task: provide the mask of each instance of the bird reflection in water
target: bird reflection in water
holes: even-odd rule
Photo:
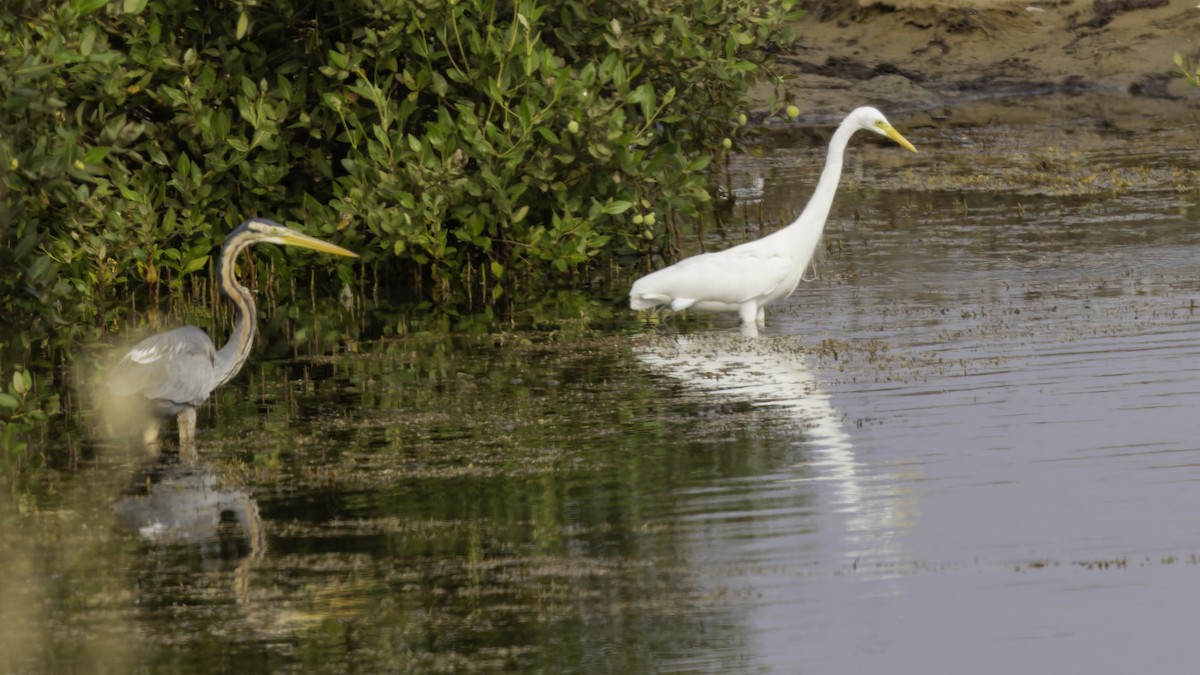
[[[787,483],[818,481],[832,486],[825,499],[829,508],[821,515],[843,532],[842,539],[847,545],[846,554],[851,560],[864,555],[887,554],[893,532],[905,525],[904,505],[887,476],[872,476],[856,456],[852,437],[844,428],[842,412],[837,411],[793,340],[783,337],[758,337],[752,340],[726,333],[678,335],[648,334],[635,352],[639,359],[705,397],[746,402],[779,415],[784,426],[794,423],[803,445]]]
[[[236,560],[233,571],[233,594],[239,604],[248,602],[250,595],[249,580],[252,569],[265,555],[266,540],[262,521],[257,504],[247,489],[226,485],[213,468],[198,461],[192,448],[184,448],[178,453],[166,452],[158,454],[133,477],[130,487],[113,506],[119,523],[128,530],[137,533],[145,542],[158,546],[186,545],[193,548],[206,564]]]

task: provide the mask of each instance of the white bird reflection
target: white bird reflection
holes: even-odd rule
[[[895,534],[906,522],[902,500],[897,499],[894,484],[887,475],[871,475],[856,457],[852,438],[843,425],[843,415],[832,406],[830,398],[806,364],[806,357],[797,349],[794,340],[785,337],[750,339],[727,333],[708,333],[691,335],[652,336],[634,350],[640,360],[705,394],[777,411],[800,432],[802,451],[784,483],[819,482],[830,486],[829,490],[818,489],[825,507],[816,514],[819,528],[827,532],[832,527],[840,532],[845,551],[835,557],[842,566],[863,558],[894,559]]]

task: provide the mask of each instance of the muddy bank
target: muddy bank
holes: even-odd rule
[[[1200,9],[1193,0],[1074,0],[1019,2],[988,0],[860,0],[811,3],[809,14],[793,26],[801,41],[794,52],[779,59],[789,78],[787,85],[801,111],[801,120],[818,123],[835,120],[857,105],[872,104],[897,117],[991,98],[1018,109],[1035,96],[1050,94],[1104,94],[1105,99],[1128,97],[1131,104],[1120,107],[1123,114],[1178,117],[1182,120],[1200,120],[1200,92],[1175,75],[1174,53],[1200,57]]]

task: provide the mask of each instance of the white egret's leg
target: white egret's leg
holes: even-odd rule
[[[738,311],[741,322],[741,332],[743,336],[752,337],[757,337],[758,333],[758,317],[761,311],[758,306],[757,302],[751,301],[741,304]]]
[[[751,300],[740,305],[738,309],[739,316],[743,324],[752,325],[756,324],[759,310],[757,302]]]
[[[187,407],[178,414],[177,418],[179,430],[179,434],[180,446],[189,445],[194,442],[196,423],[196,409]]]
[[[759,307],[757,314],[756,323],[758,328],[765,328],[765,307]]]

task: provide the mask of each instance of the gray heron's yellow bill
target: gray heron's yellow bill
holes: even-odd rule
[[[348,257],[359,257],[358,254],[342,247],[311,236],[305,235],[294,231],[290,231],[286,233],[279,235],[280,242],[286,245],[306,248],[330,254]]]

